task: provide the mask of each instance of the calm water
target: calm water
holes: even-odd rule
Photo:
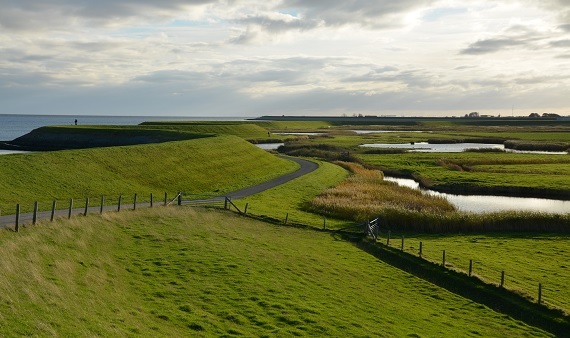
[[[515,197],[472,195],[457,195],[437,192],[432,190],[425,189],[421,189],[418,183],[411,179],[405,179],[389,177],[385,177],[385,180],[394,182],[400,185],[415,189],[421,190],[423,193],[446,198],[452,204],[460,210],[477,213],[513,210],[524,211],[533,211],[553,213],[570,213],[570,201],[564,201],[548,199]]]
[[[280,146],[284,145],[284,143],[259,143],[261,144],[256,144],[256,146],[262,149],[267,150],[275,150]]]
[[[472,143],[437,144],[430,144],[426,142],[417,142],[413,144],[409,143],[397,144],[380,143],[368,144],[361,145],[362,147],[377,148],[406,149],[412,152],[462,152],[468,149],[495,149],[504,150],[508,152],[521,153],[547,154],[558,155],[564,155],[568,152],[556,152],[534,151],[521,151],[506,149],[503,144],[494,144]]]
[[[385,133],[423,133],[421,132],[431,133],[431,131],[426,131],[410,130],[412,131],[404,130],[350,130],[358,134],[366,134]]]

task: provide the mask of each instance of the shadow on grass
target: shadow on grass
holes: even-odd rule
[[[486,306],[495,311],[508,315],[529,325],[537,327],[549,332],[559,337],[570,337],[570,316],[559,309],[553,309],[543,305],[535,303],[532,299],[492,284],[488,284],[474,277],[469,277],[468,275],[447,269],[438,264],[426,261],[420,258],[366,239],[356,240],[353,234],[335,233],[331,236],[336,239],[340,238],[353,242],[355,246],[382,261],[394,267],[407,272],[456,294]]]

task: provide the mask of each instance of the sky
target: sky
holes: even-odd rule
[[[0,114],[120,115],[253,117],[264,115],[332,115],[461,116],[471,112],[507,116],[547,112],[570,116],[570,0],[514,0],[492,1],[468,0],[266,0],[262,1],[240,0],[0,0]]]

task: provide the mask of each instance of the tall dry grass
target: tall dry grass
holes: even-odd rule
[[[438,197],[425,195],[416,190],[399,186],[391,182],[384,181],[382,171],[367,169],[356,163],[335,162],[351,172],[351,176],[336,187],[328,189],[311,201],[308,206],[311,211],[320,213],[337,218],[361,221],[376,217],[391,210],[401,210],[409,212],[422,212],[438,214],[456,210],[446,199]]]

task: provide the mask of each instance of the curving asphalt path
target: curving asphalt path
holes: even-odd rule
[[[183,201],[184,204],[197,203],[198,204],[212,202],[222,201],[227,197],[231,199],[238,199],[253,195],[278,186],[316,170],[319,166],[318,164],[310,161],[291,157],[280,156],[278,157],[293,161],[299,164],[300,168],[296,171],[257,185],[249,187],[210,199],[195,201]],[[0,228],[15,226],[15,215],[7,215],[5,216],[0,216]],[[33,217],[33,213],[21,213],[19,221],[20,226],[32,223]],[[69,208],[64,209],[55,210],[55,218],[69,217]],[[37,220],[48,219],[51,217],[51,211],[42,211],[37,213]],[[72,208],[72,215],[85,214],[85,207]],[[100,206],[90,206],[87,213],[100,213]],[[117,205],[113,206],[105,206],[103,211],[114,211],[118,209]],[[150,207],[150,203],[139,203],[135,206],[138,208]],[[69,201],[60,201],[59,206],[69,205]],[[122,208],[127,209],[134,207],[123,203]],[[76,201],[75,205],[80,206],[84,202]],[[157,201],[157,205],[161,204]]]

